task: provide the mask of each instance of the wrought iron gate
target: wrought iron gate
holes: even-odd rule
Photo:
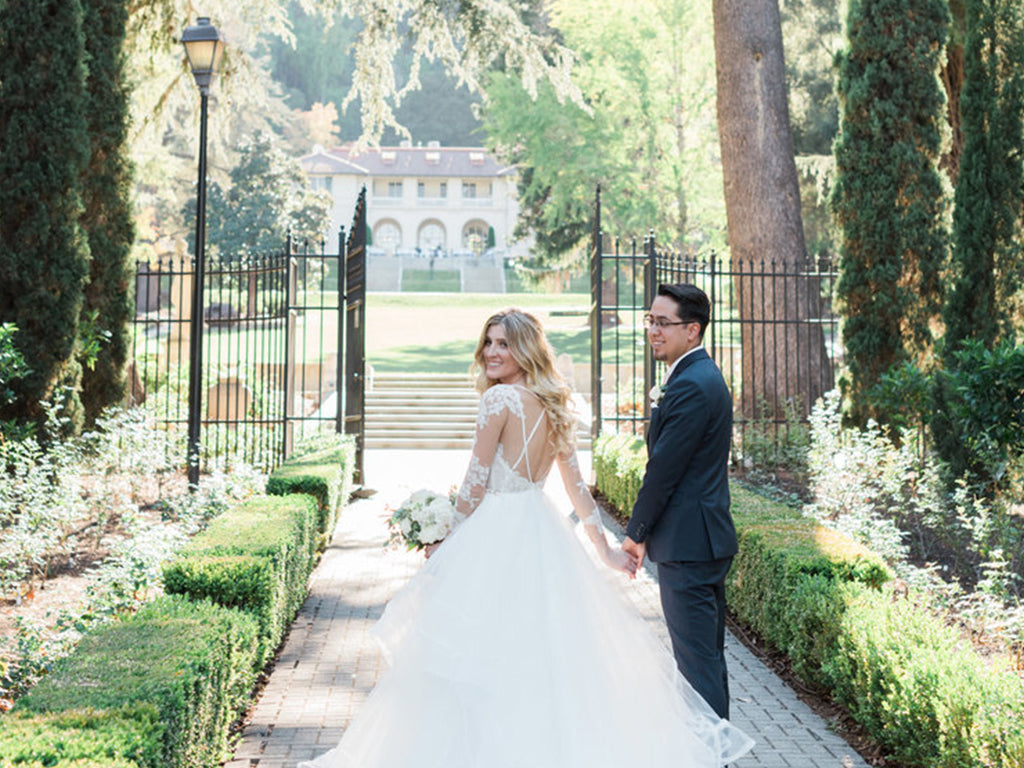
[[[363,480],[363,467],[365,436],[365,367],[366,269],[366,190],[363,186],[358,199],[348,240],[344,245],[342,264],[344,304],[344,329],[341,348],[345,350],[345,365],[344,388],[338,391],[344,391],[343,432],[355,436],[356,446],[355,473],[354,483],[361,484]]]
[[[791,429],[801,427],[814,400],[833,386],[841,351],[838,316],[832,311],[832,298],[837,272],[828,258],[807,259],[793,265],[723,261],[717,254],[687,255],[657,247],[653,230],[638,244],[637,240],[607,242],[601,226],[601,190],[597,190],[591,251],[591,354],[592,437],[608,432],[642,435],[651,406],[647,394],[665,368],[653,360],[641,320],[660,283],[692,283],[702,288],[711,300],[712,318],[704,339],[704,347],[719,366],[734,396],[734,460],[763,465],[777,461],[779,448],[792,439]],[[780,406],[764,408],[765,394],[782,393]]]
[[[205,470],[227,466],[234,456],[267,471],[277,465],[303,437],[325,429],[356,434],[360,472],[362,465],[362,432],[365,307],[365,190],[360,199],[348,239],[342,229],[336,254],[294,243],[289,236],[282,253],[214,261],[205,271],[203,334],[202,428],[203,464]],[[164,429],[173,458],[185,461],[190,338],[193,326],[189,312],[193,265],[189,258],[176,257],[139,265],[137,272],[130,405],[145,405]]]

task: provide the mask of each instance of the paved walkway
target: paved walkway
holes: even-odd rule
[[[300,613],[228,768],[289,768],[334,746],[385,668],[369,630],[390,598],[417,570],[423,556],[385,548],[385,505],[397,505],[412,491],[423,487],[444,490],[459,482],[469,459],[469,451],[375,451],[366,453],[367,487],[378,490],[372,497],[354,502],[344,511],[331,544],[312,577],[310,595]],[[736,763],[736,768],[867,768],[867,764],[779,679],[731,635],[727,639],[733,721],[758,741],[753,752]],[[665,644],[669,642],[660,611],[656,582],[649,571],[631,582],[623,580],[624,588]],[[570,509],[555,470],[547,488]],[[605,520],[610,530],[622,535],[614,521]],[[585,472],[590,456],[580,456]]]

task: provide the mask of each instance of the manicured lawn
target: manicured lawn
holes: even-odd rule
[[[483,324],[490,315],[502,309],[515,306],[535,314],[544,326],[557,354],[568,353],[576,364],[589,362],[588,296],[584,294],[425,294],[373,293],[367,299],[367,361],[379,372],[402,372],[466,373],[472,363],[472,356]]]

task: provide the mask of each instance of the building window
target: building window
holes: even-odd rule
[[[462,189],[462,197],[468,199],[472,199],[477,197],[477,186],[475,182],[463,182]]]
[[[417,185],[417,192],[418,198],[426,198],[426,186],[425,182],[420,181]]]
[[[310,179],[310,187],[315,191],[320,191],[322,190],[332,194],[333,192],[333,177],[329,176],[312,176]]]
[[[447,182],[443,181],[440,184],[440,191],[439,198],[447,198]]]
[[[463,249],[471,251],[479,256],[487,247],[488,226],[485,222],[478,220],[470,221],[463,229],[462,238],[462,245]]]
[[[392,198],[401,198],[403,190],[403,181],[389,181],[387,185],[387,197]]]
[[[443,226],[440,222],[434,221],[430,221],[423,224],[420,229],[418,239],[418,247],[423,251],[428,253],[445,247],[445,231]]]
[[[378,223],[374,229],[374,235],[373,239],[375,247],[381,248],[391,252],[393,252],[401,246],[401,230],[397,222],[390,220],[386,220]]]

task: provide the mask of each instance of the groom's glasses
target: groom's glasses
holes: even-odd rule
[[[687,325],[698,321],[672,321],[663,317],[656,317],[651,314],[646,314],[643,319],[644,328],[649,331],[655,328],[662,330],[672,326],[683,325]]]

